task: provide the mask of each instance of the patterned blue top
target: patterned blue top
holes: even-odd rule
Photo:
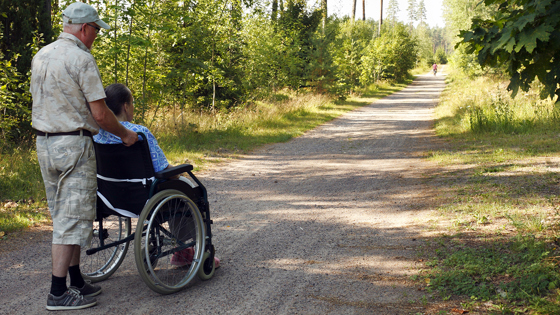
[[[141,132],[145,134],[147,138],[151,157],[155,172],[158,172],[168,167],[169,164],[162,150],[159,146],[157,141],[153,134],[149,131],[147,127],[140,125],[135,124],[125,121],[119,122],[126,128],[136,132]],[[122,143],[122,140],[118,137],[102,129],[100,129],[98,134],[93,137],[94,141],[101,144],[115,144]]]

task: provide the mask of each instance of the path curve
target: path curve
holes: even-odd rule
[[[416,250],[425,232],[424,222],[430,211],[432,194],[425,185],[427,170],[433,166],[424,159],[425,153],[437,146],[433,128],[433,110],[444,87],[443,70],[437,76],[429,75],[420,76],[407,88],[365,107],[353,111],[288,142],[266,146],[241,159],[226,164],[201,177],[209,191],[215,246],[223,264],[211,281],[197,281],[187,289],[176,294],[164,296],[152,292],[138,276],[131,251],[119,270],[108,280],[101,283],[103,290],[96,307],[80,311],[80,314],[154,314],[162,313],[237,314],[406,314],[422,309],[421,300],[423,293],[409,277],[416,273]],[[50,287],[50,232],[47,228],[26,233],[24,238],[18,241],[19,248],[0,251],[0,314],[45,314],[46,294]]]

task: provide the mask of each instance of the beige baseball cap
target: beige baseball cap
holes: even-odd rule
[[[98,14],[95,8],[85,3],[80,2],[76,2],[69,5],[63,12],[63,22],[70,24],[78,24],[94,22],[100,27],[106,29],[110,29],[110,26],[99,18]]]

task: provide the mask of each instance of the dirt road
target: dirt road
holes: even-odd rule
[[[234,161],[201,176],[209,191],[215,246],[223,264],[212,280],[204,282],[197,281],[187,289],[166,297],[153,292],[139,278],[131,250],[123,265],[109,280],[102,282],[103,292],[98,298],[98,306],[78,312],[81,314],[183,314],[187,313],[208,314],[405,314],[422,312],[424,291],[418,291],[419,285],[409,279],[417,270],[416,251],[426,233],[425,222],[430,217],[432,192],[425,185],[427,170],[434,166],[423,159],[425,152],[436,145],[433,129],[433,109],[444,86],[442,71],[436,76],[430,75],[420,76],[406,89],[341,117],[289,142],[267,146],[239,160]],[[16,243],[18,248],[2,249],[0,260],[0,314],[45,314],[46,296],[50,286],[50,230],[46,229],[29,231]]]

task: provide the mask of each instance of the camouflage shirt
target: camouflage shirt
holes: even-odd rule
[[[33,58],[30,91],[33,97],[32,114],[32,124],[34,129],[53,133],[74,131],[80,129],[90,130],[94,135],[98,133],[99,128],[90,111],[88,101],[94,101],[106,98],[98,67],[94,58],[87,47],[76,37],[68,33],[62,33],[56,41],[42,48]]]

